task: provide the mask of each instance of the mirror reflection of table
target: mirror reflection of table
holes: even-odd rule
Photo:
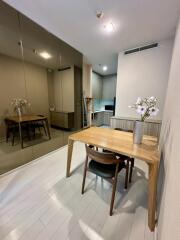
[[[5,118],[7,119],[4,119],[8,122],[14,123],[18,124],[19,128],[19,135],[21,146],[21,148],[23,148],[23,144],[22,129],[22,124],[27,123],[27,124],[30,123],[39,122],[43,122],[46,127],[47,132],[49,140],[51,139],[51,137],[49,127],[48,121],[47,117],[39,115],[24,115],[20,116],[10,116]]]

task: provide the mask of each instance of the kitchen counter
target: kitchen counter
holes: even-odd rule
[[[105,125],[110,126],[110,119],[113,115],[113,111],[111,110],[96,110],[92,115],[92,123],[94,126],[98,126]]]
[[[106,112],[113,113],[113,110],[95,110],[94,113]]]
[[[123,120],[134,121],[139,120],[137,116],[137,118],[131,117],[126,117],[116,116],[112,116],[111,119]],[[145,122],[154,123],[161,124],[162,120],[150,119],[146,119]]]

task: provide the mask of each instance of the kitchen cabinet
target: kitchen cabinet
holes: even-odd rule
[[[113,112],[109,111],[104,111],[104,115],[103,124],[104,125],[110,126],[110,119],[113,115]]]
[[[110,119],[113,115],[113,112],[111,111],[97,111],[99,112],[95,112],[94,115],[94,119],[92,119],[92,124],[95,126],[101,126],[103,125],[110,126]]]
[[[104,119],[104,112],[102,111],[98,111],[100,112],[95,112],[92,116],[92,125],[96,126],[100,127],[99,126],[103,125]]]
[[[74,128],[79,130],[82,126],[82,69],[79,68],[75,66],[71,66],[71,67],[54,71],[52,80],[49,85],[51,85],[51,89],[52,93],[51,94],[53,97],[50,98],[52,106],[51,108],[54,108],[56,113],[57,112],[63,114],[70,113],[74,113]],[[65,120],[58,119],[61,123]],[[60,127],[64,127],[64,123],[63,122],[63,126]]]
[[[54,111],[50,112],[51,125],[56,127],[65,128],[67,129],[74,128],[74,112],[52,112]]]

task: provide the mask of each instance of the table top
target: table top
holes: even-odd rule
[[[118,153],[122,154],[142,160],[147,162],[148,163],[152,163],[156,161],[159,161],[160,157],[160,154],[158,149],[157,138],[155,137],[144,135],[142,144],[133,144],[133,133],[125,132],[112,129],[96,127],[92,127],[85,130],[83,130],[77,133],[75,133],[69,136],[69,139],[76,141],[78,141],[97,146],[98,147]]]
[[[6,117],[6,119],[17,123],[25,122],[34,121],[38,121],[45,120],[46,118],[45,116],[33,115],[22,115],[21,117],[17,116],[12,116]]]

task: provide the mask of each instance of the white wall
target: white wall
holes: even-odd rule
[[[94,72],[92,72],[92,97],[95,99],[102,99],[102,94],[103,82],[102,77],[98,74],[97,74]]]
[[[83,62],[83,92],[86,97],[92,97],[92,88],[91,84],[92,76],[92,66]]]
[[[162,115],[167,85],[170,65],[172,53],[173,39],[164,41],[160,42],[158,47],[140,52],[127,55],[125,56],[123,52],[119,53],[118,62],[117,89],[116,87],[116,115],[123,117],[137,117],[137,115],[133,109],[129,109],[128,106],[134,103],[138,96],[146,97],[151,96],[156,96],[158,99],[160,111],[156,119],[162,119]]]
[[[83,95],[86,97],[92,97],[92,66],[86,63],[85,64],[84,56],[83,58]],[[91,119],[92,121],[91,114],[92,113],[88,113],[87,118],[87,123],[88,121],[87,125],[91,125]]]
[[[113,99],[116,95],[116,87],[117,75],[108,75],[104,77],[103,78],[103,86],[102,95],[102,99],[106,99],[108,100]]]
[[[168,86],[165,106],[163,119],[163,123],[161,133],[161,138],[162,156],[160,165],[159,184],[159,191],[158,189],[159,199],[158,204],[160,211],[158,222],[158,240],[180,240],[180,189],[179,185],[180,181],[180,21],[179,21],[173,53],[169,81]]]

